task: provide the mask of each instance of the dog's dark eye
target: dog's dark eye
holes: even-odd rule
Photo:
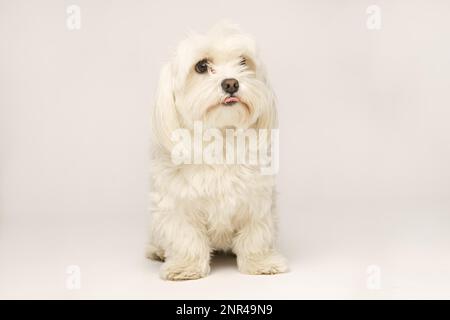
[[[245,66],[247,63],[247,61],[245,57],[241,57],[240,64],[241,66]]]
[[[195,65],[195,71],[200,74],[205,73],[208,69],[208,60],[206,59],[204,59],[200,61]]]

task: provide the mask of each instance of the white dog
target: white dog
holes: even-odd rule
[[[227,23],[217,25],[205,35],[193,34],[180,43],[172,60],[162,68],[153,117],[154,144],[152,162],[152,212],[151,239],[147,249],[147,256],[152,259],[164,261],[161,270],[161,278],[171,280],[184,280],[204,277],[210,272],[210,256],[215,251],[231,251],[236,255],[239,271],[249,274],[275,274],[287,271],[286,260],[275,250],[276,224],[274,175],[262,175],[258,164],[233,164],[177,163],[173,161],[174,134],[179,128],[194,134],[194,123],[201,122],[204,128],[215,128],[222,134],[231,129],[250,130],[273,130],[276,126],[276,113],[273,93],[266,79],[265,72],[257,54],[254,41],[235,26]]]

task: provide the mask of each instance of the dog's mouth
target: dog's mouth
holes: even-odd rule
[[[236,103],[240,102],[240,99],[234,96],[230,96],[225,99],[224,100],[222,104],[226,106],[231,106],[235,104]]]
[[[224,99],[221,99],[218,103],[218,104],[208,107],[205,113],[208,113],[218,108],[223,108],[227,109],[231,111],[232,109],[237,108],[241,106],[245,108],[249,114],[251,113],[251,109],[244,99],[243,101],[241,98],[234,96],[229,96]]]

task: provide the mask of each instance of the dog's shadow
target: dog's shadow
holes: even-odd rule
[[[215,252],[211,260],[211,273],[212,273],[223,270],[237,269],[236,255],[232,253],[219,252]]]

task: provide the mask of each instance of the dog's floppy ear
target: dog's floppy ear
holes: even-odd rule
[[[278,128],[278,119],[276,109],[276,99],[274,94],[268,83],[267,85],[268,89],[268,93],[263,104],[262,112],[261,112],[255,125],[257,129],[265,129],[269,130]]]
[[[153,108],[152,126],[154,142],[160,146],[170,151],[173,144],[171,140],[172,132],[180,127],[176,107],[175,105],[173,72],[171,63],[167,63],[161,70],[154,109]]]

